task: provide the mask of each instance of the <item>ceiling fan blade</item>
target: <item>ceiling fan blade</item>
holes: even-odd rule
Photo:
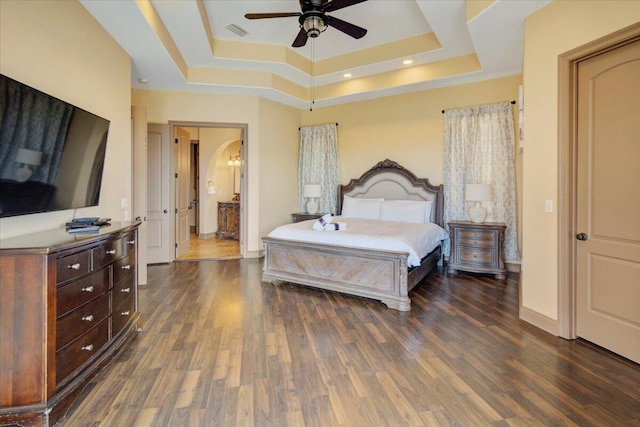
[[[344,8],[350,6],[363,2],[368,0],[333,0],[326,3],[321,7],[324,12],[330,12]]]
[[[301,47],[305,45],[308,39],[308,37],[306,31],[302,27],[292,45],[292,47]]]
[[[245,18],[248,19],[256,19],[273,18],[290,17],[299,16],[302,14],[299,12],[292,12],[290,13],[251,13],[245,14]]]
[[[368,30],[350,23],[331,16],[327,16],[327,24],[348,35],[354,38],[359,39],[365,36]]]

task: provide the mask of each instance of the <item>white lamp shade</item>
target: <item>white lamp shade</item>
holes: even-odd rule
[[[34,166],[40,165],[42,157],[42,152],[40,151],[31,150],[23,148],[19,148],[16,157],[16,162],[29,165],[36,165]]]
[[[466,184],[465,189],[465,201],[488,201],[493,200],[493,187],[489,184]]]
[[[308,184],[310,185],[305,185],[303,191],[303,196],[306,198],[316,198],[321,197],[321,186],[316,184]]]

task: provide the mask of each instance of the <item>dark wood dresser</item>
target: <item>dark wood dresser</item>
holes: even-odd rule
[[[218,230],[216,234],[216,238],[239,240],[240,234],[240,201],[228,201],[226,202],[218,202]]]
[[[113,223],[94,234],[69,234],[63,228],[7,239],[0,241],[0,425],[50,426],[61,420],[75,399],[92,376],[115,356],[139,329],[141,321],[137,298],[137,230],[139,223]]]
[[[496,279],[501,280],[506,279],[507,271],[505,267],[503,245],[506,226],[504,223],[476,223],[465,221],[453,221],[448,223],[451,242],[451,247],[448,268],[448,273],[455,274],[458,270],[479,273],[495,274]]]

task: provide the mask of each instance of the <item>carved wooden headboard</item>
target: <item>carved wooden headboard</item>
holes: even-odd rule
[[[341,211],[344,195],[361,198],[383,198],[387,200],[433,200],[431,221],[443,227],[444,198],[443,185],[433,186],[427,178],[418,178],[410,171],[392,160],[387,159],[378,163],[357,179],[353,179],[346,185],[338,185],[338,215]]]

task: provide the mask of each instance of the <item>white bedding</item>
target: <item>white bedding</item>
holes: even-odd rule
[[[371,219],[347,218],[340,216],[335,216],[332,222],[341,222],[347,224],[347,230],[339,231],[316,231],[312,228],[315,220],[311,220],[288,224],[278,227],[269,233],[268,237],[299,241],[320,243],[340,246],[395,251],[408,252],[408,266],[413,267],[420,265],[420,260],[427,255],[440,244],[442,240],[448,238],[448,233],[438,225],[431,223],[409,223]]]

